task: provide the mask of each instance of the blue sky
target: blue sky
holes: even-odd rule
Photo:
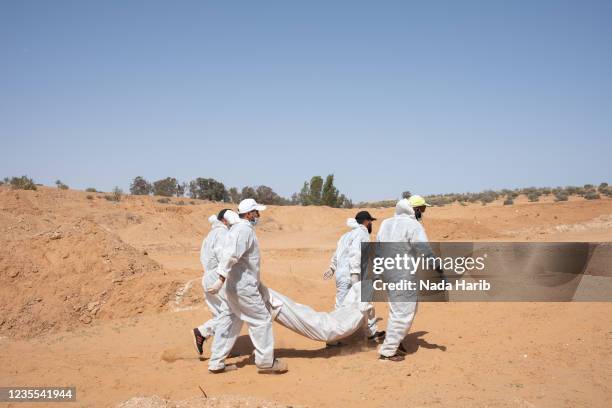
[[[612,182],[612,1],[336,1],[332,2],[240,1],[4,1],[0,2],[0,177],[27,174],[46,185],[58,178],[75,188],[95,187],[109,191],[115,184],[126,189],[134,176],[141,175],[150,180],[171,176],[187,181],[199,176],[215,178],[230,186],[267,184],[287,197],[313,175],[334,173],[339,189],[355,200],[394,198],[407,188],[414,193],[462,192],[494,188]]]

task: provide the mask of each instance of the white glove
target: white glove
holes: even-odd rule
[[[331,279],[335,272],[335,271],[331,266],[329,269],[324,272],[323,277],[324,280],[328,280]]]
[[[360,275],[358,274],[350,274],[351,284],[355,284],[360,281]]]
[[[218,280],[212,285],[206,289],[206,292],[212,294],[217,294],[220,290],[224,282],[220,279],[216,279]]]

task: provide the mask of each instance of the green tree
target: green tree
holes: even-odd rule
[[[211,178],[197,178],[189,183],[189,194],[191,198],[203,199],[213,201],[228,201],[228,195],[223,183]]]
[[[251,198],[256,199],[257,195],[257,194],[254,188],[249,186],[245,186],[241,191],[241,198],[239,199],[243,200],[249,198]]]
[[[140,176],[138,176],[133,179],[129,189],[130,190],[130,194],[135,195],[147,195],[151,194],[153,188],[151,184],[147,180]]]
[[[178,183],[176,189],[176,196],[178,197],[182,197],[184,196],[188,186],[186,182],[182,182],[184,183]]]
[[[300,204],[304,206],[307,206],[312,204],[310,197],[310,189],[309,182],[305,181],[301,190],[298,196]]]
[[[346,208],[353,208],[353,204],[352,200],[348,198],[343,194],[341,194],[339,198],[339,207]]]
[[[338,207],[342,204],[339,201],[339,193],[338,189],[334,185],[334,176],[335,175],[331,174],[326,177],[326,179],[322,189],[322,196],[321,201],[322,205],[326,205],[332,207]]]
[[[282,199],[277,193],[273,191],[273,189],[265,185],[261,185],[256,188],[256,201],[260,203],[267,204],[274,204],[278,205],[281,204]]]
[[[228,190],[228,194],[231,202],[236,204],[240,202],[241,200],[241,195],[237,188],[236,187],[232,187]]]
[[[310,183],[310,194],[309,192],[311,203],[314,205],[321,205],[322,195],[323,180],[321,176],[312,176]]]
[[[176,178],[168,177],[163,179],[155,181],[153,184],[153,194],[161,196],[170,197],[176,195],[177,191],[177,186],[178,184]]]

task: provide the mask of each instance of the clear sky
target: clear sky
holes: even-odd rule
[[[126,189],[134,175],[153,180],[169,176],[188,181],[199,176],[216,178],[229,186],[266,184],[287,197],[313,175],[335,173],[338,188],[355,200],[394,198],[407,189],[414,193],[465,192],[492,188],[581,184],[612,180],[612,1],[296,1],[51,1],[1,0],[0,9],[0,177],[27,174],[44,185],[58,178],[75,188]]]

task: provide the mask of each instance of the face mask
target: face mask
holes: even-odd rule
[[[249,220],[249,221],[251,225],[252,226],[254,226],[252,227],[256,226],[259,220],[259,218],[253,218],[255,219]]]

